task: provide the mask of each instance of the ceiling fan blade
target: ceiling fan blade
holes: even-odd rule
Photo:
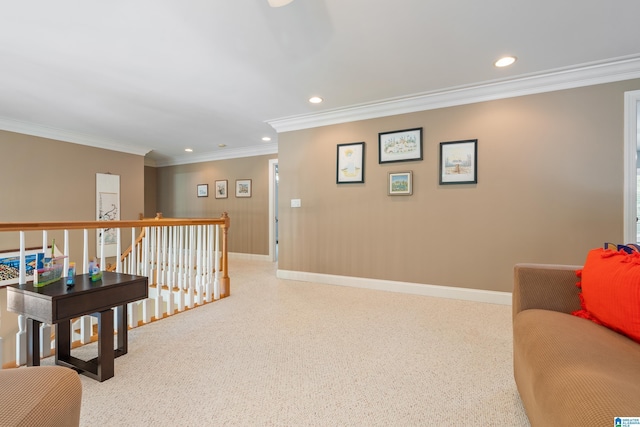
[[[272,7],[281,7],[286,5],[292,2],[294,0],[268,0],[269,5]]]

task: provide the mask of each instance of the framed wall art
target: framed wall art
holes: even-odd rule
[[[423,160],[422,128],[415,128],[404,130],[379,133],[379,164],[385,163],[420,160]]]
[[[460,141],[444,142],[440,143],[440,185],[451,184],[472,184],[477,183],[477,139]]]
[[[240,180],[236,180],[236,197],[240,198],[245,197],[251,197],[252,189],[252,180],[250,179],[242,179]]]
[[[109,173],[96,173],[96,221],[115,221],[120,220],[120,176]],[[102,258],[102,248],[104,248],[104,257],[115,257],[117,254],[117,233],[116,228],[106,228],[96,230],[96,257]]]
[[[198,184],[197,187],[197,197],[208,197],[208,184]]]
[[[0,252],[0,287],[10,284],[17,284],[19,281],[20,259],[20,250],[8,251]],[[27,248],[25,251],[25,264],[26,280],[33,280],[34,271],[38,269],[43,268],[44,254],[42,247],[38,248]],[[47,247],[47,253],[51,253],[51,247]]]
[[[214,182],[215,186],[215,197],[216,199],[220,199],[227,198],[228,196],[228,181],[226,180],[218,180]]]
[[[337,155],[336,180],[337,184],[352,183],[364,183],[364,152],[365,142],[359,142],[357,143],[337,144]]]
[[[388,180],[388,195],[412,195],[412,171],[408,171],[406,172],[401,172],[389,173]]]

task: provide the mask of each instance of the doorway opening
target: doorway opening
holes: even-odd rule
[[[278,246],[279,242],[278,233],[278,190],[279,184],[278,163],[278,159],[270,159],[269,162],[269,257],[272,262],[278,262]]]
[[[624,139],[625,143],[624,162],[624,229],[623,234],[625,243],[636,243],[640,242],[640,223],[637,218],[640,218],[640,193],[640,161],[638,160],[640,149],[640,91],[625,92],[625,111],[624,124],[625,132]]]

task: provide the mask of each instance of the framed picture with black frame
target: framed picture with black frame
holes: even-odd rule
[[[364,183],[364,164],[365,142],[358,142],[356,143],[337,144],[337,151],[336,180],[336,184],[357,183]]]
[[[446,142],[440,142],[440,178],[439,182],[441,185],[456,184],[474,184],[478,182],[477,153],[477,139]]]
[[[410,161],[423,160],[422,128],[415,128],[403,130],[379,133],[378,147],[379,157],[379,164],[386,163]]]

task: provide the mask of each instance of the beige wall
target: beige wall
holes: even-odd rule
[[[218,217],[224,212],[228,212],[231,219],[231,227],[229,233],[229,252],[263,255],[269,254],[268,239],[269,217],[268,219],[269,160],[277,158],[276,154],[175,166],[157,168],[157,210],[167,217]],[[235,198],[235,183],[236,179],[252,179],[252,196],[248,198]],[[228,199],[216,199],[214,193],[214,184],[215,180],[228,180]],[[209,184],[209,196],[197,198],[196,189],[197,184]]]
[[[279,202],[280,234],[279,269],[501,291],[511,291],[513,265],[518,262],[582,263],[588,249],[609,241],[619,242],[623,237],[623,91],[640,89],[640,80],[630,81],[421,112],[279,134],[280,197]],[[478,184],[439,186],[439,142],[478,138]],[[423,126],[424,160],[378,165],[377,133]],[[336,143],[366,142],[365,184],[336,184]],[[404,197],[387,195],[387,173],[407,170],[414,172],[414,195]],[[290,198],[301,198],[302,209],[290,209]]]
[[[145,218],[152,218],[156,216],[157,210],[157,171],[155,167],[144,166],[144,211],[143,213]]]
[[[2,203],[0,203],[0,222],[29,221],[59,221],[96,220],[96,173],[111,173],[120,176],[121,190],[121,219],[137,219],[144,208],[144,157],[140,156],[10,132],[0,131],[0,151],[3,160],[0,175]],[[1,233],[0,238],[0,250],[17,248],[17,233]],[[42,245],[42,240],[40,233],[27,233],[27,245]],[[72,232],[71,239],[75,237],[76,232]],[[82,239],[80,230],[78,238]]]
[[[33,221],[55,221],[96,220],[96,173],[110,173],[120,175],[121,185],[121,219],[137,219],[139,213],[143,212],[144,176],[144,157],[4,131],[0,131],[0,155],[2,159],[0,170],[0,222]],[[14,334],[17,329],[16,316],[6,312],[6,290],[0,287],[0,336]],[[82,231],[71,230],[70,260],[82,260]],[[0,250],[16,249],[19,245],[19,233],[0,233]],[[27,246],[42,246],[42,236],[39,231],[26,234]],[[7,343],[4,352],[4,360],[14,360],[15,348]],[[62,233],[51,232],[48,239],[56,238],[58,245],[62,250]],[[95,233],[90,233],[90,246],[91,256],[95,255]],[[130,237],[124,232],[123,241]],[[8,340],[12,345],[14,340]]]

